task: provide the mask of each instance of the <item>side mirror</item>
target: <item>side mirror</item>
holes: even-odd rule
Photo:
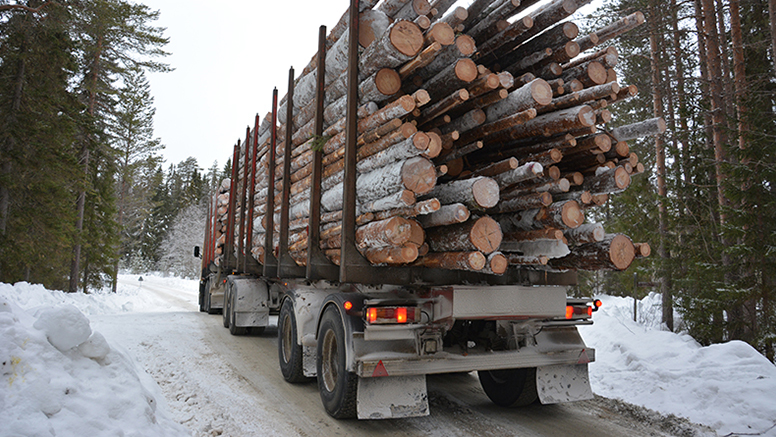
[[[194,257],[199,258],[201,258],[200,248],[199,246],[195,246],[194,249]]]

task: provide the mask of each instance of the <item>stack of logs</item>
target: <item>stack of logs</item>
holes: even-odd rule
[[[214,232],[213,243],[215,245],[214,252],[216,256],[214,260],[216,265],[220,265],[222,257],[220,256],[223,252],[227,234],[228,210],[230,195],[230,191],[231,179],[224,179],[220,184],[218,190],[214,195],[211,204],[212,209],[209,215],[210,220],[215,221],[208,224]]]
[[[502,274],[510,267],[552,269],[626,269],[634,258],[649,255],[649,244],[635,244],[623,234],[606,234],[600,224],[586,224],[584,210],[605,204],[610,195],[623,191],[644,168],[626,141],[663,132],[666,125],[661,118],[612,129],[605,126],[612,119],[611,106],[636,94],[636,86],[618,85],[615,70],[619,52],[600,45],[645,22],[639,11],[593,33],[581,36],[574,22],[563,21],[589,0],[555,0],[525,14],[539,0],[476,0],[467,8],[450,8],[455,0],[382,0],[362,0],[360,13],[359,106],[357,153],[357,248],[374,265],[407,265]],[[282,98],[276,119],[282,124],[292,110],[289,253],[300,266],[306,264],[313,150],[323,150],[320,247],[334,264],[340,263],[342,217],[348,30],[348,10],[326,39],[324,135],[314,136],[316,56],[294,82],[293,99]],[[244,243],[263,265],[267,217],[269,174],[275,175],[273,248],[278,246],[286,125],[278,125],[275,168],[269,168],[272,119],[270,115],[246,135],[237,163],[238,191],[247,180],[255,158],[258,171],[253,189],[241,191],[253,199],[253,241]],[[258,144],[255,157],[250,152]]]

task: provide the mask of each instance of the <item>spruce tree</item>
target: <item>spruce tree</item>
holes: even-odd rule
[[[75,46],[70,37],[71,16],[68,9],[57,3],[34,12],[21,8],[0,10],[0,156],[0,281],[11,282],[22,280],[38,282],[53,288],[62,288],[67,277],[66,268],[73,237],[74,212],[71,208],[71,194],[74,184],[72,176],[76,171],[77,162],[72,154],[78,128],[83,124],[83,108],[68,89],[77,67],[73,54]],[[30,2],[19,6],[37,8],[42,2]]]

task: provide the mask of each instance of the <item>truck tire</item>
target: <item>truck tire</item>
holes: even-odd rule
[[[234,310],[235,306],[235,301],[236,297],[234,292],[229,292],[225,297],[224,305],[226,311],[226,305],[230,306],[229,307],[229,327],[229,331],[231,335],[244,335],[248,333],[249,327],[236,327],[236,314]]]
[[[335,419],[346,419],[356,417],[357,376],[353,373],[348,372],[346,366],[346,341],[342,320],[336,307],[330,306],[325,309],[321,319],[317,347],[317,380],[322,402],[327,413]]]
[[[212,295],[210,291],[210,289],[208,289],[205,294],[206,308],[206,312],[211,315],[217,314],[222,310],[219,308],[214,308],[212,305]]]
[[[204,305],[204,298],[205,290],[208,288],[209,284],[209,280],[205,280],[204,283],[200,282],[198,298],[199,310],[200,312],[204,312],[206,311]]]
[[[478,371],[479,380],[483,389],[490,400],[497,405],[504,407],[520,407],[529,405],[535,402],[538,398],[536,383],[536,368],[519,368],[517,369],[507,369],[488,371]]]
[[[224,299],[224,306],[222,312],[222,320],[224,328],[230,328],[230,309],[229,294],[229,290],[228,286],[226,292]]]
[[[291,299],[287,299],[283,302],[278,319],[278,352],[280,368],[284,379],[290,383],[299,383],[308,381],[303,372],[303,355],[302,346],[297,343],[297,326],[293,306]]]
[[[204,297],[203,302],[204,300],[204,311],[208,314],[213,314],[213,312],[211,312],[210,303],[210,291],[209,286],[207,290],[205,290]]]

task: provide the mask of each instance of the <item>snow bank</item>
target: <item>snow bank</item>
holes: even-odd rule
[[[749,345],[738,341],[703,347],[687,334],[676,334],[660,329],[660,295],[654,293],[640,301],[640,323],[633,322],[633,300],[629,298],[602,296],[603,307],[594,316],[595,325],[579,328],[586,343],[596,349],[596,362],[590,365],[591,380],[594,392],[599,395],[619,399],[665,413],[685,417],[694,422],[708,425],[721,434],[765,432],[757,435],[776,435],[776,367]]]
[[[180,436],[189,435],[187,430],[170,419],[158,386],[146,373],[140,370],[126,353],[112,348],[98,332],[93,332],[85,315],[74,305],[59,303],[65,300],[61,292],[51,292],[39,286],[0,284],[0,406],[3,416],[0,436]],[[111,308],[106,302],[80,295],[66,300],[75,301],[88,308]],[[32,303],[24,310],[17,302]]]
[[[57,290],[47,290],[42,285],[20,282],[14,285],[0,283],[0,295],[4,295],[7,299],[23,308],[29,308],[47,305],[52,306],[67,304],[73,305],[86,315],[93,315],[116,314],[130,312],[162,312],[182,309],[173,307],[152,293],[145,293],[143,289],[143,281],[137,280],[143,276],[135,275],[119,275],[120,280],[116,293],[112,293],[109,288],[89,293],[67,293]],[[186,280],[175,278],[165,278],[155,277],[153,281],[157,284],[161,283],[179,293],[182,290],[195,295],[198,291],[198,281]]]

